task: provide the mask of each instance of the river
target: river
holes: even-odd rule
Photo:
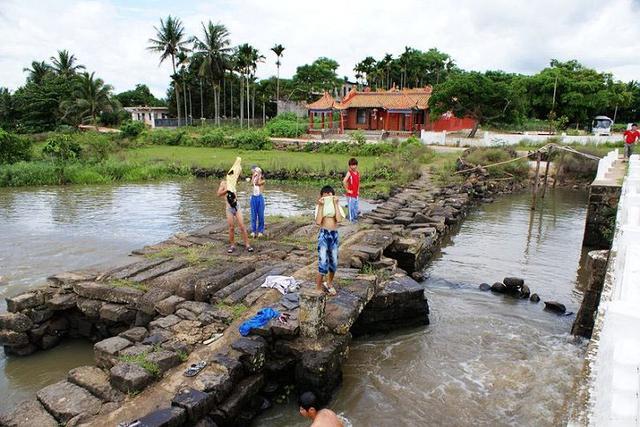
[[[55,273],[97,265],[109,265],[126,260],[129,251],[166,239],[176,232],[193,230],[224,218],[224,201],[215,196],[218,180],[193,179],[173,182],[132,184],[25,188],[0,188],[0,234],[2,241],[0,248],[0,311],[6,310],[5,298],[42,284],[47,276]],[[22,400],[32,397],[35,391],[64,377],[70,368],[93,363],[92,344],[82,340],[65,341],[54,349],[23,358],[7,358],[0,348],[0,411]],[[310,215],[318,194],[315,188],[268,183],[265,191],[266,215]],[[243,182],[239,187],[240,206],[245,208],[245,224],[249,224],[248,197]],[[371,207],[364,200],[362,206],[365,211]]]
[[[477,290],[480,282],[494,283],[506,276],[520,276],[544,300],[554,299],[564,303],[569,311],[578,311],[585,278],[579,267],[583,264],[584,254],[581,250],[587,199],[585,192],[558,189],[547,193],[543,208],[533,213],[530,209],[530,194],[507,195],[472,212],[427,268],[425,285],[431,311],[429,326],[358,339],[353,342],[348,360],[344,366],[344,382],[329,406],[358,426],[548,426],[561,424],[573,384],[580,371],[586,344],[568,335],[575,316],[559,316],[543,310],[543,305]],[[309,426],[299,415],[295,402],[272,408],[254,423],[260,426]]]

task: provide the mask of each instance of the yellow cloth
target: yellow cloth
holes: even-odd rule
[[[227,191],[234,193],[236,193],[236,185],[239,177],[242,170],[241,163],[241,157],[236,157],[235,162],[228,172],[226,177]]]
[[[335,217],[336,215],[335,206],[333,200],[333,196],[326,196],[322,198],[324,201],[323,206],[322,217]],[[345,213],[342,207],[338,201],[338,207],[340,211],[342,218],[345,218]],[[318,206],[316,206],[315,216],[317,214]]]

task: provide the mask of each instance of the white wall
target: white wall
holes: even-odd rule
[[[525,133],[523,134],[512,134],[494,133],[486,131],[482,133],[480,138],[469,138],[463,137],[458,134],[448,134],[446,131],[438,132],[427,131],[421,130],[421,139],[424,144],[433,145],[468,146],[472,147],[477,146],[485,147],[507,145],[515,145],[524,140],[527,140],[534,143],[545,143],[551,136]],[[567,144],[575,143],[582,144],[592,143],[597,144],[609,142],[621,142],[623,138],[619,135],[601,136],[590,135],[588,136],[569,136],[564,133],[553,137],[560,139],[560,143]]]

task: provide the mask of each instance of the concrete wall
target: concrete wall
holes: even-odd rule
[[[421,139],[425,144],[436,145],[469,146],[479,146],[483,147],[507,145],[516,145],[521,141],[526,140],[535,143],[545,143],[553,136],[545,135],[529,134],[525,132],[524,134],[510,134],[494,133],[486,131],[480,134],[480,138],[467,138],[458,134],[451,135],[444,131],[440,132],[426,131],[421,131]],[[619,135],[601,136],[569,136],[565,134],[561,134],[553,137],[558,138],[560,143],[567,144],[575,143],[580,144],[598,144],[610,142],[621,142],[623,138]]]

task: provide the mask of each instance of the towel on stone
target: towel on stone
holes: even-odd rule
[[[246,336],[250,334],[251,329],[260,327],[266,325],[271,319],[276,318],[281,314],[278,311],[271,308],[264,308],[259,311],[251,318],[241,324],[239,328],[239,331],[242,336]]]
[[[283,294],[297,291],[299,289],[299,285],[298,281],[294,278],[290,276],[285,276],[276,275],[272,276],[267,276],[264,282],[260,287],[270,288],[274,288]]]

